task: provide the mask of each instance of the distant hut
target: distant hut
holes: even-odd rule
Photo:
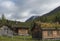
[[[13,32],[11,28],[7,26],[5,26],[5,25],[1,27],[0,30],[0,36],[13,36]]]
[[[35,22],[31,30],[32,34],[32,37],[35,41],[35,39],[40,40],[42,39],[42,31],[40,27],[41,26],[38,26]]]
[[[29,33],[29,28],[24,26],[23,27],[21,26],[22,27],[18,26],[14,26],[12,27],[14,31],[14,35],[21,35],[25,36],[23,35],[28,36],[29,35],[28,31]]]

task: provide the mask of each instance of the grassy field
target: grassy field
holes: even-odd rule
[[[32,41],[31,36],[15,36],[11,37],[5,36],[0,36],[0,41],[29,41],[27,40],[31,41],[31,39]]]
[[[0,36],[0,41],[39,41],[37,40],[32,40],[32,37],[30,36],[15,36],[11,37],[5,36]],[[41,41],[60,41],[60,40],[38,40]]]

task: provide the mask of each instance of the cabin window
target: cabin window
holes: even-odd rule
[[[48,31],[48,36],[49,36],[53,35],[53,31]]]

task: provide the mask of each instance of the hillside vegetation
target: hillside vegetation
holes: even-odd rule
[[[55,22],[59,22],[60,23],[60,6],[49,12],[50,13],[44,14],[45,15],[39,16],[34,19],[30,18],[27,22],[32,22],[32,21],[35,21],[36,22],[36,21],[41,21],[41,22],[49,22],[52,23],[52,22],[55,23]],[[31,20],[30,19],[31,19]],[[30,20],[30,21],[29,21]]]
[[[59,22],[60,24],[60,7],[57,8],[50,12],[40,17],[35,19],[36,21],[47,22]]]

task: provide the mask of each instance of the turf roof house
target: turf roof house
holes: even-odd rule
[[[29,35],[29,32],[28,34],[29,30],[29,27],[23,26],[12,26],[13,29],[15,33],[15,35]]]
[[[11,20],[10,22],[8,21],[4,24],[0,23],[1,24],[0,27],[0,35],[6,35],[10,36],[15,35],[29,35],[28,31],[29,33],[29,27],[24,25],[20,24],[20,22],[17,22],[17,25],[16,22],[13,24],[14,23],[10,24]],[[8,24],[7,25],[7,23],[8,23]],[[24,24],[24,23],[23,22],[23,24]]]
[[[60,39],[60,24],[56,23],[41,23],[37,22],[39,23],[35,23],[31,30],[32,32],[32,38],[35,39]]]

